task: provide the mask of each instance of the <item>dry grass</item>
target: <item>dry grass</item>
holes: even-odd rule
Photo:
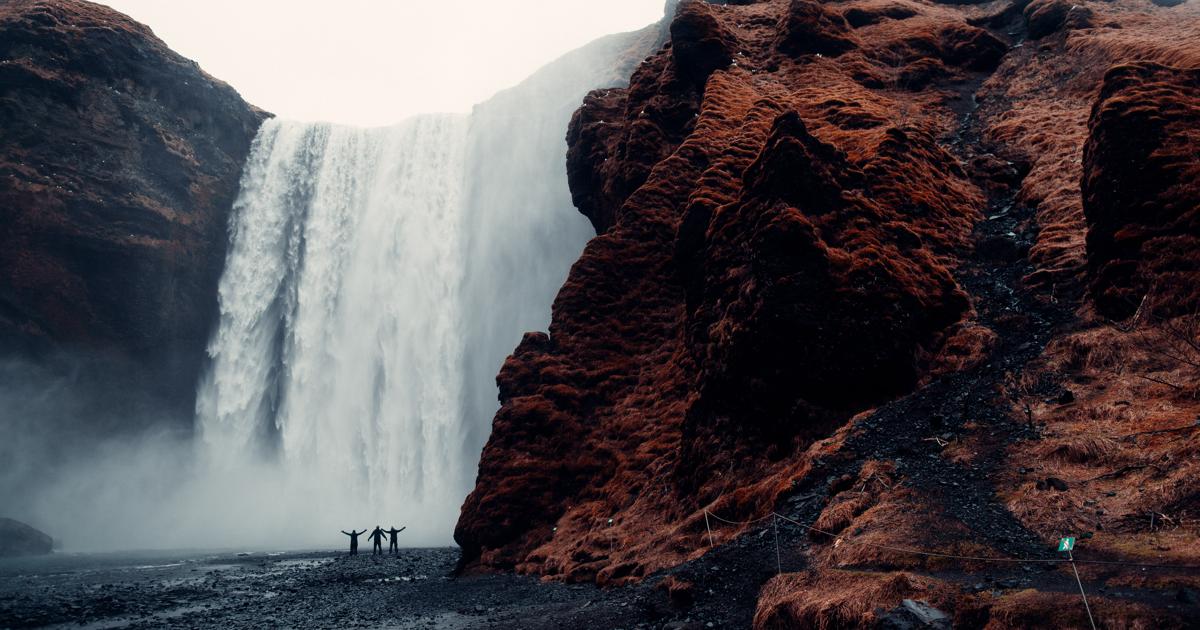
[[[1089,435],[1080,437],[1066,437],[1053,443],[1042,444],[1036,449],[1046,458],[1076,464],[1102,465],[1110,462],[1119,447],[1115,440],[1106,436]]]
[[[1080,599],[1067,594],[1026,590],[1001,597],[991,604],[986,630],[1024,629],[1033,627],[1066,629],[1083,629],[1090,628],[1086,612]],[[1167,627],[1176,627],[1178,621],[1148,606],[1098,597],[1093,594],[1089,599],[1093,614],[1105,628],[1121,628],[1131,630],[1148,630]]]
[[[1135,1],[1096,2],[1081,0],[1073,3],[1094,12],[1096,25],[1119,24],[1119,28],[1100,27],[1073,31],[1065,38],[1052,37],[1014,49],[996,74],[984,85],[982,114],[988,140],[1021,153],[1031,163],[1031,171],[1022,183],[1018,200],[1037,208],[1040,233],[1030,255],[1037,269],[1029,280],[1052,289],[1080,282],[1086,265],[1085,242],[1086,229],[1081,200],[1082,154],[1091,107],[1105,71],[1111,66],[1136,60],[1148,60],[1181,67],[1200,66],[1200,49],[1193,44],[1200,38],[1200,5],[1190,2],[1166,12]],[[997,98],[989,107],[987,97]]]
[[[906,598],[925,600],[935,607],[948,608],[953,601],[953,589],[939,580],[906,573],[883,574],[836,570],[820,570],[779,576],[768,582],[761,592],[753,624],[755,630],[779,630],[799,628],[822,630],[841,628],[870,627],[878,619],[877,610],[889,610]]]
[[[1076,401],[1065,406],[1026,394],[1016,406],[1029,405],[1043,438],[1010,447],[1006,480],[998,486],[1012,512],[1028,527],[1050,540],[1068,533],[1094,532],[1096,537],[1083,543],[1083,553],[1154,562],[1200,565],[1200,403],[1186,391],[1162,383],[1196,386],[1194,367],[1168,357],[1169,339],[1159,327],[1147,324],[1118,328],[1093,318],[1093,326],[1056,340],[1047,349],[1039,364],[1022,376],[1026,387],[1047,379],[1072,390]],[[1070,485],[1066,492],[1036,489],[1036,480],[1058,476]],[[1170,545],[1156,542],[1169,533]],[[1105,577],[1119,580],[1121,571]]]
[[[817,544],[810,552],[810,562],[817,566],[854,567],[881,569],[932,571],[946,569],[980,569],[975,563],[910,553],[906,550],[929,551],[966,556],[997,556],[996,552],[973,541],[975,537],[965,525],[943,514],[942,509],[929,497],[900,485],[868,493],[843,492],[847,497],[832,504],[821,516],[842,527],[831,531],[835,536],[814,535]],[[840,519],[846,506],[860,507],[865,504],[870,504],[843,524]]]

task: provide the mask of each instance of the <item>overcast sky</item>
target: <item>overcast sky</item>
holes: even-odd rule
[[[602,35],[636,29],[661,18],[664,0],[213,0],[105,0],[107,4],[150,26],[172,49],[199,62],[207,72],[233,85],[248,101],[285,118],[330,121],[362,125],[390,124],[417,112],[463,111],[499,90],[512,85],[555,58]]]

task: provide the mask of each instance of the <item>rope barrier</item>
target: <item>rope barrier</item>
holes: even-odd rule
[[[781,575],[781,558],[779,541],[778,530],[778,526],[779,514],[772,512],[775,517],[772,522],[774,533],[777,567],[777,575]]]
[[[1018,563],[1065,563],[1069,562],[1088,564],[1190,570],[1200,570],[1200,565],[1187,565],[1144,563],[1117,561],[1053,558],[1006,558],[975,556],[968,556],[927,551],[868,542],[842,539],[842,544],[866,546],[902,553],[925,556],[968,561]],[[722,518],[704,509],[706,517],[706,528],[709,517],[718,521],[734,525],[750,525],[774,516],[804,529],[837,539],[838,535],[797,521],[779,513],[772,512],[766,516],[749,521],[733,521]],[[709,528],[710,546],[712,546],[712,532]]]
[[[742,526],[757,523],[772,517],[775,513],[774,512],[762,517],[748,521],[736,521],[728,520],[710,512],[705,509],[704,512],[709,515],[714,519],[729,524]]]
[[[1144,568],[1160,568],[1171,569],[1194,570],[1200,570],[1200,565],[1183,565],[1155,563],[1141,563],[1125,561],[1110,561],[1100,560],[1074,559],[1073,562],[1081,564],[1109,565],[1120,566],[1126,566]]]
[[[835,540],[835,547],[841,544],[860,545],[896,552],[931,557],[981,562],[1032,563],[1060,563],[1067,562],[1071,565],[1092,630],[1097,628],[1076,563],[1129,566],[1147,568],[1200,569],[1200,566],[1142,563],[1119,561],[1091,560],[1076,560],[1068,549],[1068,558],[1004,558],[962,555],[933,552],[868,542],[842,539],[835,534],[800,522],[774,511],[763,517],[747,521],[734,521],[722,518],[704,508],[705,524],[708,535],[710,548],[714,547],[714,540],[709,518],[728,524],[740,526],[754,525],[771,517],[776,553],[777,574],[782,574],[781,554],[778,529],[780,519],[807,530],[831,537]]]
[[[1076,566],[1074,561],[1072,552],[1068,549],[1068,556],[1078,584],[1083,602],[1092,630],[1097,630],[1097,629],[1089,604],[1087,600],[1085,591]]]
[[[866,546],[898,552],[925,556],[972,561],[1026,563],[1059,563],[1064,561],[1060,558],[1048,559],[998,558],[975,556],[965,556],[924,551],[860,541],[844,540],[835,534],[800,522],[773,511],[769,515],[755,520],[740,522],[725,520],[713,514],[712,517],[720,521],[736,525],[748,525],[763,521],[768,517],[772,518],[778,575],[782,575],[781,556],[778,532],[779,518],[805,529],[831,537],[836,540],[835,547],[842,543]],[[1097,630],[1080,576],[1072,554],[1068,550],[1068,559],[1074,572],[1084,605],[1092,630]],[[712,544],[712,533],[709,527],[709,512],[705,507],[704,512],[711,548]]]
[[[867,542],[841,539],[844,544],[868,546],[903,553],[934,557],[972,561],[1006,562],[1019,563],[1056,563],[1064,561],[1058,558],[1048,559],[1037,559],[1003,558],[975,556],[966,556],[936,552],[932,552]],[[803,528],[837,539],[838,535],[799,522],[785,516],[776,514],[781,518]]]

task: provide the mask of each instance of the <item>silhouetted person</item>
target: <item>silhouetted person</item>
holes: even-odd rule
[[[386,533],[378,526],[370,533],[368,537],[373,543],[373,555],[383,555],[382,546],[382,541]]]
[[[350,537],[350,555],[357,555],[358,545],[358,536],[367,531],[366,528],[360,532],[355,532],[353,529],[349,532],[342,530],[342,533]]]
[[[384,531],[390,536],[389,549],[389,553],[398,553],[397,535],[406,529],[406,526],[396,530],[393,525],[392,528]]]

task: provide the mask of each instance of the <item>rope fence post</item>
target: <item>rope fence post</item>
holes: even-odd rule
[[[1093,618],[1083,585],[1074,560],[1071,550],[1068,550],[1068,559],[1074,572],[1089,621],[1092,630],[1097,630],[1097,627]]]
[[[709,541],[710,549],[714,548],[713,537],[710,525],[709,518],[709,514],[707,510],[708,509],[704,509],[704,514],[706,529],[708,536]]]
[[[777,575],[781,575],[781,557],[779,541],[778,526],[778,514],[772,512],[773,516],[772,520],[774,533],[775,546],[777,565]]]

